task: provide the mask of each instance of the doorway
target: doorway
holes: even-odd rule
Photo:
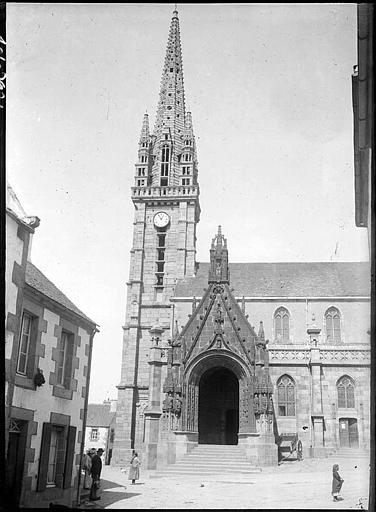
[[[239,417],[239,381],[233,372],[223,367],[216,367],[208,370],[202,375],[199,385],[199,403],[198,418],[199,444],[219,444],[236,445],[238,441]]]
[[[6,469],[6,495],[5,499],[8,505],[14,507],[18,507],[21,492],[23,475],[27,433],[28,422],[11,419],[10,422]]]
[[[339,432],[340,446],[350,448],[359,448],[359,440],[357,423],[357,419],[353,418],[340,418],[339,423]]]

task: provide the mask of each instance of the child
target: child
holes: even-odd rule
[[[340,493],[341,488],[344,481],[340,476],[338,472],[339,468],[339,464],[335,464],[333,467],[333,472],[332,489],[333,501],[340,501],[344,499],[339,495]]]

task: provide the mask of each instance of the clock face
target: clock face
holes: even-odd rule
[[[155,214],[154,219],[154,225],[157,227],[162,228],[167,226],[170,220],[169,216],[167,213],[163,212],[159,212]]]

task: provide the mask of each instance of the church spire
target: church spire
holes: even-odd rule
[[[171,21],[162,76],[159,100],[153,134],[153,156],[154,162],[152,172],[152,186],[164,186],[189,185],[197,185],[197,161],[191,114],[185,111],[185,99],[182,56],[178,13],[175,7]]]

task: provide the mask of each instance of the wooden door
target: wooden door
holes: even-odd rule
[[[340,446],[343,447],[350,447],[349,430],[348,419],[346,418],[341,418],[339,421],[339,432]]]
[[[12,419],[10,424],[6,468],[6,499],[9,505],[13,507],[18,507],[22,486],[24,464],[27,432],[27,422],[17,421]]]
[[[349,444],[351,448],[358,448],[359,446],[358,430],[357,425],[357,420],[355,419],[350,419],[348,420],[349,440]]]

